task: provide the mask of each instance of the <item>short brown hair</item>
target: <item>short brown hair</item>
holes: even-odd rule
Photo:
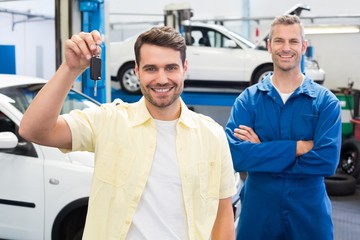
[[[297,24],[300,26],[301,34],[302,41],[306,40],[305,39],[304,27],[303,26],[300,19],[297,15],[283,15],[281,16],[277,16],[273,21],[271,25],[271,27],[268,40],[269,39],[270,41],[272,37],[273,27],[277,25],[290,25]]]
[[[149,44],[164,47],[170,48],[176,50],[180,52],[182,62],[183,66],[186,58],[186,45],[184,37],[179,34],[174,28],[166,26],[160,27],[154,27],[147,31],[141,34],[137,39],[134,46],[135,58],[137,65],[140,61],[140,50],[143,44]]]

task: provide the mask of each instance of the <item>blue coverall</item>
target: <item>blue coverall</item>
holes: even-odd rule
[[[284,104],[279,94],[272,84],[269,74],[263,81],[244,90],[237,98],[233,106],[229,120],[226,127],[226,131],[231,150],[235,171],[240,172],[249,172],[240,195],[242,207],[238,228],[237,239],[252,240],[280,240],[284,239],[295,240],[324,240],[333,239],[333,226],[331,216],[331,204],[325,189],[324,176],[329,176],[334,174],[338,164],[341,145],[341,108],[338,100],[332,92],[305,77],[303,84],[298,88],[294,92]],[[233,135],[233,130],[240,125],[245,125],[252,128],[258,136],[262,143],[254,143],[240,140]],[[296,144],[297,140],[314,140],[314,148],[302,156],[296,157]]]

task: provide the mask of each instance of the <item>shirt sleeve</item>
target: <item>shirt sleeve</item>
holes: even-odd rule
[[[262,142],[259,144],[241,140],[234,136],[234,129],[239,127],[239,125],[245,125],[251,128],[254,128],[251,103],[253,100],[251,95],[248,90],[244,90],[236,100],[232,108],[228,122],[225,129],[230,148],[233,161],[234,169],[238,172],[248,171],[249,172],[282,172],[294,163],[296,151],[296,141],[290,140],[277,140]]]
[[[294,165],[288,169],[288,172],[292,173],[316,175],[329,176],[334,174],[338,165],[341,148],[341,135],[342,131],[341,112],[341,107],[339,101],[332,93],[327,93],[323,98],[323,99],[319,105],[319,113],[313,141],[314,141],[314,147],[307,153],[301,156],[297,157]]]
[[[94,135],[93,128],[94,128],[92,123],[94,122],[91,117],[92,109],[87,109],[83,110],[74,110],[67,114],[61,115],[65,120],[69,126],[72,136],[72,147],[71,151],[85,151],[94,152]]]
[[[235,176],[229,145],[228,146],[225,134],[222,134],[220,139],[222,152],[223,152],[221,179],[221,187],[219,197],[220,195],[220,199],[231,197],[236,193]]]

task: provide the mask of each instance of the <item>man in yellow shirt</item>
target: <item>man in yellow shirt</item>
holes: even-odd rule
[[[225,134],[222,127],[208,117],[190,111],[181,99],[185,75],[188,67],[186,56],[186,45],[183,37],[173,29],[168,27],[159,27],[140,34],[135,44],[136,65],[135,70],[140,83],[143,96],[138,102],[130,104],[117,100],[112,103],[104,104],[100,107],[74,111],[69,114],[58,116],[64,99],[78,75],[88,68],[90,58],[100,52],[101,37],[97,31],[75,35],[65,42],[65,60],[52,78],[38,94],[26,112],[22,120],[19,132],[24,138],[39,144],[61,148],[65,151],[88,151],[95,152],[95,169],[83,239],[178,239],[184,240],[235,239],[231,196],[235,193],[234,175],[230,153]]]

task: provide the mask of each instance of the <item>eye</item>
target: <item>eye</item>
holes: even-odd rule
[[[298,44],[301,42],[299,40],[295,39],[294,39],[289,42],[292,44]]]
[[[279,38],[274,38],[272,41],[273,44],[282,44],[283,42],[283,40]]]
[[[143,69],[147,72],[153,72],[157,69],[156,68],[152,66],[148,66]]]
[[[178,66],[176,65],[170,65],[166,67],[166,70],[170,71],[174,71],[178,69]]]

